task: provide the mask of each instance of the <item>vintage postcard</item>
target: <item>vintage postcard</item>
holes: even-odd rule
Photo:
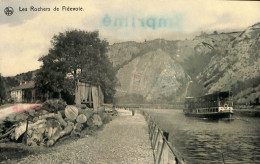
[[[0,0],[0,163],[86,163],[90,164],[111,163],[137,164],[148,163],[260,163],[260,5],[260,1],[210,0],[75,0]]]

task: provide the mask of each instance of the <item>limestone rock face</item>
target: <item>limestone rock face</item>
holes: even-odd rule
[[[118,89],[117,95],[124,94],[125,91],[129,94],[134,94],[134,93],[142,95],[146,101],[152,101],[157,99],[163,96],[167,97],[176,92],[176,91],[181,85],[178,79],[184,79],[185,75],[183,69],[166,53],[159,49],[157,51],[148,53],[136,58],[130,63],[124,67],[119,70],[117,75],[120,80],[121,87],[119,91]]]
[[[120,100],[125,100],[126,103],[137,102],[156,102],[160,103],[165,102],[175,102],[186,96],[199,96],[195,94],[204,94],[224,90],[232,90],[239,91],[234,95],[235,99],[240,100],[245,98],[249,101],[255,99],[259,93],[260,87],[257,83],[260,73],[260,59],[260,22],[240,32],[218,33],[208,34],[204,33],[195,37],[191,40],[170,41],[158,39],[141,43],[133,42],[116,43],[108,48],[108,56],[117,71],[118,84],[116,88],[116,98]],[[250,81],[253,81],[250,87]],[[245,87],[241,86],[242,82]]]
[[[180,65],[173,57],[176,53],[170,54],[169,50],[170,51],[177,51],[176,44],[177,42],[161,40],[156,40],[148,43],[144,43],[128,42],[114,45],[109,48],[110,51],[108,53],[110,59],[118,70],[117,75],[118,80],[119,78],[119,83],[116,89],[116,97],[120,99],[120,98],[125,97],[128,102],[129,100],[129,96],[133,98],[135,103],[139,99],[143,99],[143,101],[154,102],[164,101],[165,97],[170,97],[176,94],[177,91],[183,89],[185,84],[186,78],[185,73],[183,69]],[[164,50],[168,47],[168,51]],[[176,48],[176,50],[172,49]]]
[[[244,31],[238,35],[231,41],[217,54],[213,56],[206,69],[197,77],[200,81],[205,87],[207,92],[210,93],[221,90],[231,90],[235,92],[234,99],[239,102],[246,102],[253,101],[259,96],[260,92],[260,84],[259,86],[260,78],[260,59],[260,22],[248,28]]]

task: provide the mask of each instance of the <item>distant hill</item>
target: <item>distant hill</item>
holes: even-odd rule
[[[21,82],[30,81],[34,79],[36,74],[37,70],[33,70],[35,71],[31,71],[24,73],[19,74],[15,76],[13,76],[3,77],[6,87],[6,91],[8,92],[14,87],[19,85],[20,83]]]

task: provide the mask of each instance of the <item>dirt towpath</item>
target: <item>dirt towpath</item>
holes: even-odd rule
[[[133,117],[131,111],[127,110],[118,110],[118,116],[114,117],[110,123],[106,124],[104,128],[96,133],[96,135],[87,136],[83,138],[62,144],[56,146],[52,148],[45,148],[50,150],[49,151],[28,156],[19,161],[19,163],[77,163],[100,164],[153,164],[153,156],[148,134],[147,127],[144,117],[137,111]]]

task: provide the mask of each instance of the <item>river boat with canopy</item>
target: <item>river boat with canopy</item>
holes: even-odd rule
[[[204,118],[232,118],[233,112],[233,101],[232,92],[228,91],[225,91],[221,92],[216,92],[212,94],[208,94],[203,96],[197,97],[187,97],[185,98],[184,109],[184,114],[188,116],[192,116]]]

